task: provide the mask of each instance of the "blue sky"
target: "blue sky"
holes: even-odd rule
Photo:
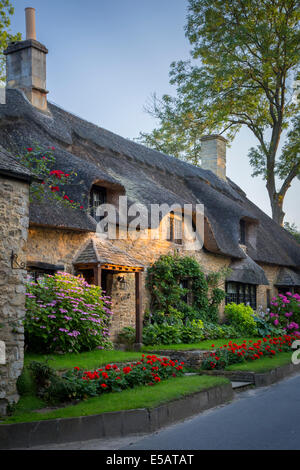
[[[25,7],[35,7],[37,12],[37,39],[48,47],[49,53],[47,60],[49,99],[64,108],[94,123],[128,138],[137,137],[140,131],[151,131],[156,123],[143,109],[153,92],[159,95],[173,91],[169,84],[169,66],[172,61],[189,58],[189,44],[184,35],[187,1],[180,0],[12,0],[15,7],[15,14],[12,20],[12,32],[20,31],[25,36]],[[249,131],[244,129],[239,134],[229,149],[227,155],[227,175],[239,185],[253,202],[270,215],[270,205],[264,181],[259,178],[252,178],[247,156],[249,148],[256,145],[256,141]],[[286,221],[295,222],[300,229],[300,212],[298,208],[300,197],[300,181],[295,179],[285,199]]]

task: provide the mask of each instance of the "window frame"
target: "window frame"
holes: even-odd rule
[[[106,203],[107,201],[107,188],[101,186],[93,185],[90,191],[89,206],[89,210],[90,214],[96,221],[98,218],[100,222],[101,218],[96,216],[97,208],[101,205]],[[101,197],[99,197],[100,203],[96,206],[94,203],[94,197],[96,194]],[[101,199],[102,196],[102,201]]]
[[[244,283],[232,281],[227,281],[225,284],[225,294],[226,292],[225,304],[233,302],[237,304],[245,303],[245,305],[249,304],[255,311],[257,308],[257,284]],[[236,293],[229,293],[228,288],[230,284],[235,285],[236,287]],[[246,294],[247,289],[248,293]]]
[[[180,216],[172,211],[168,215],[168,224],[167,241],[172,242],[176,244],[181,245],[183,244],[183,233],[184,228],[183,225],[184,221],[182,215]],[[176,234],[176,228],[175,230],[176,224],[178,221],[181,225],[181,229],[180,227],[181,234],[181,238],[175,238]]]
[[[240,226],[239,224],[240,229],[239,236],[239,243],[243,245],[247,245],[246,244],[247,226],[246,221],[243,219],[240,220]]]

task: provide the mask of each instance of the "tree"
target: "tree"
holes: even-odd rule
[[[284,228],[294,237],[296,241],[300,244],[300,232],[295,223],[290,224],[287,222],[284,223]]]
[[[14,13],[14,9],[10,1],[11,0],[0,0],[0,82],[4,83],[5,79],[5,64],[6,66],[5,58],[3,52],[7,47],[9,42],[17,41],[21,40],[21,34],[19,33],[13,35],[9,33],[11,23],[10,18]]]
[[[251,130],[257,140],[258,146],[250,149],[249,156],[254,176],[261,175],[265,180],[274,220],[283,225],[284,218],[283,205],[285,195],[293,180],[300,172],[299,135],[299,98],[292,87],[300,83],[296,79],[300,59],[299,0],[189,0],[186,34],[192,47],[191,60],[171,63],[170,83],[176,86],[176,96],[164,95],[160,100],[154,95],[151,106],[148,110],[159,122],[159,127],[149,134],[141,133],[138,140],[147,145],[199,165],[200,161],[201,135],[209,133],[222,133],[231,141],[243,125]],[[279,152],[282,134],[285,130],[287,135],[286,143],[281,153]]]

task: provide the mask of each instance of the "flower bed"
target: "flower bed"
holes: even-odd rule
[[[120,392],[126,389],[142,385],[152,386],[166,379],[184,375],[183,362],[173,361],[165,357],[161,358],[154,355],[142,356],[141,360],[122,367],[115,364],[108,364],[104,367],[93,370],[85,370],[75,366],[73,369],[60,376],[52,369],[47,365],[43,363],[32,362],[29,367],[33,374],[38,391],[38,396],[48,403],[54,403],[63,402],[98,396],[103,393],[112,392]]]
[[[152,386],[164,379],[183,375],[183,362],[173,361],[165,357],[161,358],[154,355],[142,356],[141,360],[126,366],[120,369],[117,365],[107,365],[103,368],[92,371],[83,371],[79,368],[75,367],[71,374],[66,374],[66,379],[80,383],[85,391],[89,391],[93,395],[99,395],[99,393],[113,391],[120,391],[124,389],[131,388],[140,385],[147,385]]]
[[[230,341],[217,349],[216,351],[211,353],[208,358],[203,361],[202,368],[206,370],[223,369],[232,364],[242,363],[250,360],[254,361],[264,357],[273,357],[278,353],[290,351],[292,350],[292,344],[296,337],[289,335],[284,335],[273,338],[269,336],[258,341],[244,340],[242,344],[239,345]]]

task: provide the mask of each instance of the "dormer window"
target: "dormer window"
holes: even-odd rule
[[[183,241],[183,223],[181,215],[178,215],[173,212],[172,211],[169,215],[169,219],[168,234],[167,240],[174,243],[182,245]]]
[[[239,243],[243,245],[246,245],[246,224],[245,220],[240,220],[240,234]]]
[[[106,188],[101,187],[97,186],[93,186],[91,190],[90,197],[90,214],[93,218],[97,220],[99,218],[96,216],[97,210],[97,208],[103,204],[105,204],[107,200],[107,192]]]

